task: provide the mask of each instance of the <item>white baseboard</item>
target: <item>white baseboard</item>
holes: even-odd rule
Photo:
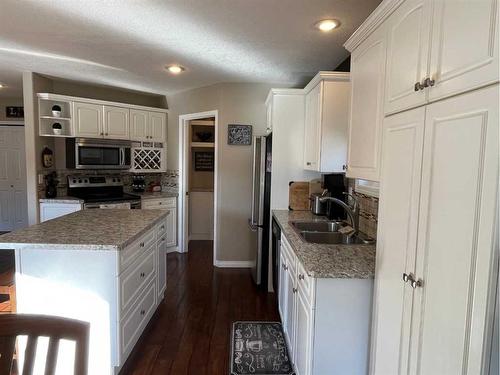
[[[256,262],[252,261],[224,261],[216,260],[214,265],[217,267],[222,268],[252,268]]]
[[[167,255],[169,253],[176,252],[180,252],[179,249],[179,247],[177,246],[171,246],[173,247],[168,247],[166,253],[167,251]]]

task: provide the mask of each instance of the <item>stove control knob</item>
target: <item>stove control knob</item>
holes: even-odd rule
[[[87,183],[90,181],[87,179],[85,179],[84,182]]]
[[[116,179],[114,178],[113,177],[112,182],[116,182]]]
[[[117,182],[120,182],[122,180],[119,178],[117,178]]]
[[[82,183],[82,180],[80,179],[79,178],[78,183]]]
[[[72,182],[75,183],[76,183],[76,179],[73,179]]]

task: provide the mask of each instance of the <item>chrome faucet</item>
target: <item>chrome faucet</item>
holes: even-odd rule
[[[324,202],[329,201],[335,203],[343,208],[346,212],[348,216],[352,226],[354,230],[354,234],[358,233],[359,227],[359,212],[357,199],[351,194],[347,193],[342,193],[350,197],[354,202],[352,208],[347,204],[341,200],[333,197],[321,197],[319,201]]]

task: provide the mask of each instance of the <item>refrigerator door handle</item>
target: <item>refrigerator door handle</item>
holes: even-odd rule
[[[257,222],[256,204],[256,200],[257,178],[261,177],[257,175],[257,166],[259,153],[258,146],[261,146],[259,137],[254,137],[253,141],[253,162],[252,171],[253,169],[252,178],[252,189],[251,212],[251,217],[249,221],[252,230],[256,230]]]

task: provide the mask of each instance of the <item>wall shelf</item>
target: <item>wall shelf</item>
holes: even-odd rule
[[[40,118],[45,119],[59,120],[64,121],[69,121],[72,119],[70,118],[63,117],[47,116],[40,116]]]
[[[215,147],[215,143],[213,142],[191,142],[191,147],[211,148],[213,148]]]

